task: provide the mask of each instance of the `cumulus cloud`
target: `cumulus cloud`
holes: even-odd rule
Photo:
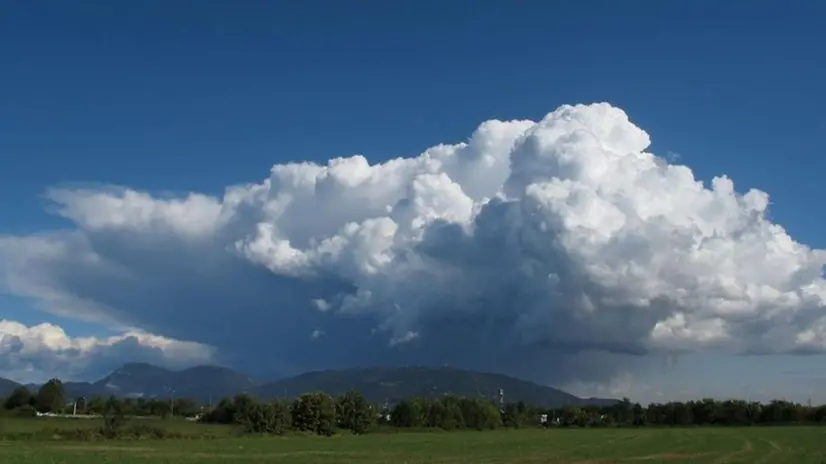
[[[327,164],[295,163],[275,165],[264,182],[228,187],[221,198],[198,194],[167,198],[123,188],[50,190],[54,211],[75,223],[73,229],[30,236],[0,236],[0,267],[7,292],[37,298],[45,310],[72,317],[100,320],[216,347],[221,355],[250,371],[289,373],[316,368],[395,363],[444,364],[505,372],[558,383],[600,381],[647,362],[652,356],[711,349],[743,354],[821,352],[826,348],[826,285],[822,274],[826,253],[800,244],[767,218],[768,194],[755,189],[739,194],[728,176],[717,177],[706,187],[687,167],[646,152],[651,140],[622,110],[606,104],[562,106],[539,121],[486,121],[465,143],[436,145],[418,156],[372,164],[361,155],[331,159]]]
[[[104,338],[84,337],[70,337],[58,326],[46,323],[30,326],[7,320],[0,320],[0,371],[5,377],[22,382],[42,382],[56,376],[66,380],[83,380],[99,378],[126,361],[141,361],[174,368],[212,362],[213,348],[192,342],[184,342],[138,331],[130,331],[114,336]]]

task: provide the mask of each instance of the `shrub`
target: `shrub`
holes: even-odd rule
[[[338,421],[338,426],[344,429],[350,430],[356,434],[361,434],[365,433],[373,426],[376,416],[374,409],[367,401],[362,394],[356,391],[351,391],[339,397],[336,401],[336,417]]]
[[[328,395],[324,393],[308,393],[302,395],[293,402],[291,410],[293,428],[299,431],[306,431],[313,432],[319,435],[329,436],[333,435],[336,422],[336,409],[334,400]]]
[[[273,403],[256,403],[250,406],[238,420],[246,433],[263,433],[279,435],[283,434],[290,426],[290,412],[288,406],[282,402],[278,401]]]
[[[20,418],[32,418],[37,417],[37,412],[33,406],[27,404],[23,406],[17,408],[13,410],[13,417]]]

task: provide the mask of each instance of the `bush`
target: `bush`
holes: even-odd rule
[[[277,435],[281,435],[290,427],[290,412],[288,406],[280,401],[273,403],[256,403],[250,406],[238,420],[246,433],[264,433]]]
[[[291,410],[293,428],[299,431],[306,431],[313,432],[319,435],[329,436],[333,435],[336,422],[336,409],[334,400],[328,395],[323,393],[308,393],[302,395],[293,402]]]
[[[33,405],[34,399],[29,390],[26,387],[22,386],[15,389],[5,401],[4,404],[5,409],[12,410],[28,405]]]
[[[159,427],[152,426],[144,424],[134,424],[121,430],[119,434],[118,438],[137,439],[167,439],[182,438],[182,434]]]
[[[24,405],[13,410],[12,413],[13,417],[18,418],[33,418],[37,417],[37,412],[33,406],[29,405]]]
[[[412,399],[404,399],[397,404],[393,409],[391,413],[391,424],[396,427],[410,428],[411,427],[420,427],[424,425],[424,413],[419,403]]]
[[[107,402],[103,416],[103,421],[104,423],[101,429],[101,433],[108,438],[115,438],[119,436],[122,428],[126,421],[124,410],[123,403],[112,397]]]
[[[376,416],[375,410],[359,392],[355,391],[350,391],[337,399],[336,404],[336,417],[338,421],[338,426],[351,431],[355,434],[361,434],[365,433],[373,426]]]

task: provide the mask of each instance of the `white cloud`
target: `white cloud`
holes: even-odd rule
[[[143,361],[169,367],[181,367],[211,362],[214,350],[198,343],[179,341],[138,331],[131,331],[105,338],[83,337],[69,337],[61,327],[46,323],[30,326],[7,320],[0,320],[0,370],[6,378],[22,382],[41,382],[55,376],[68,380],[106,374],[106,369],[116,368],[124,362]]]
[[[45,310],[143,328],[154,333],[206,343],[247,366],[286,372],[343,365],[397,362],[441,362],[563,381],[591,382],[608,379],[636,364],[635,355],[705,350],[745,353],[817,352],[826,350],[826,284],[822,275],[826,253],[795,242],[782,227],[767,220],[768,194],[757,190],[737,194],[729,177],[716,177],[707,188],[689,169],[646,152],[650,136],[631,122],[623,111],[606,104],[563,106],[539,121],[487,121],[465,143],[435,146],[417,157],[395,159],[372,165],[362,156],[334,159],[325,164],[293,163],[274,166],[264,183],[229,187],[221,199],[195,194],[180,198],[159,198],[127,189],[50,191],[57,212],[75,222],[75,230],[25,237],[0,237],[0,280],[10,292],[40,299]],[[324,331],[325,337],[307,340],[312,330]],[[583,356],[592,361],[586,365],[570,361]]]
[[[622,398],[624,397],[633,398],[638,401],[643,397],[647,398],[651,393],[651,386],[644,384],[640,384],[633,376],[627,374],[621,374],[607,381],[596,383],[589,383],[578,381],[574,381],[566,385],[562,386],[563,390],[584,398],[592,397],[611,398]]]

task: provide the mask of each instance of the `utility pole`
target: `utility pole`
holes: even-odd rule
[[[174,402],[175,390],[171,388],[170,410],[170,416],[173,417],[174,417]]]

